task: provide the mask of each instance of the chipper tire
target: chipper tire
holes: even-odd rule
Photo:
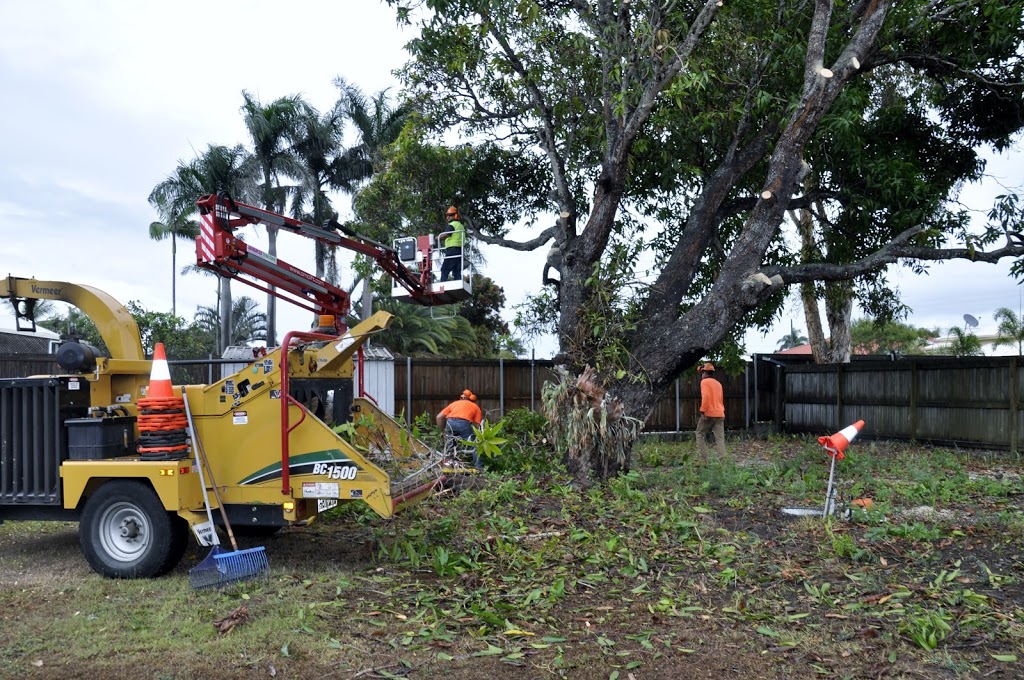
[[[178,564],[188,544],[188,524],[175,514],[166,511],[153,489],[143,482],[131,480],[115,480],[103,484],[86,502],[81,518],[79,531],[81,548],[91,567],[97,572],[109,578],[146,578],[159,576],[171,570]]]

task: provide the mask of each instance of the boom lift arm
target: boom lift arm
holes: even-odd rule
[[[197,203],[200,214],[200,234],[196,241],[197,264],[222,276],[239,280],[317,314],[333,314],[339,321],[349,312],[350,300],[346,291],[254,247],[235,236],[235,230],[248,225],[267,225],[313,239],[326,245],[344,248],[371,257],[404,291],[404,297],[424,306],[450,304],[466,297],[464,290],[446,290],[431,281],[431,252],[429,248],[421,250],[418,266],[411,268],[404,263],[397,250],[346,229],[333,220],[322,227],[235,201],[224,193],[203,196]]]

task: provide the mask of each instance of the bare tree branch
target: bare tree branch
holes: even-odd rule
[[[509,240],[498,236],[489,235],[473,230],[471,232],[474,238],[488,244],[497,245],[515,250],[524,251],[532,251],[544,245],[549,241],[553,239],[557,239],[561,231],[558,223],[546,229],[534,238],[523,242]]]
[[[930,261],[941,261],[953,259],[961,259],[994,264],[1003,258],[1024,256],[1024,242],[1009,237],[1005,247],[987,251],[970,248],[936,248],[914,245],[909,241],[928,228],[921,225],[907,230],[887,244],[868,256],[852,263],[829,263],[823,262],[809,263],[787,268],[766,268],[761,271],[769,277],[778,274],[788,284],[819,280],[824,281],[833,281],[852,278],[876,271],[901,259],[912,259]]]

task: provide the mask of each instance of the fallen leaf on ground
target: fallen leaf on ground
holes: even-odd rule
[[[222,619],[212,622],[219,634],[227,634],[231,632],[235,626],[247,620],[250,615],[247,605],[242,605]]]

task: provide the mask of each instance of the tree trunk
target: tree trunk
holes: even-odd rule
[[[276,289],[270,285],[267,300],[267,347],[277,347],[276,315],[277,297],[272,292]],[[277,250],[277,244],[278,228],[267,224],[268,235],[269,255],[276,260]]]
[[[226,348],[231,345],[232,333],[232,302],[230,284],[230,279],[226,277],[219,277],[220,297],[219,303],[220,329],[219,352],[222,357]]]

